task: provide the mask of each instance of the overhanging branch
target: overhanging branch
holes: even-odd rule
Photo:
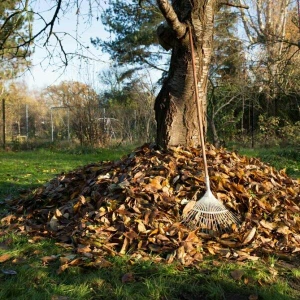
[[[185,35],[186,31],[186,26],[185,24],[180,22],[176,13],[173,8],[170,4],[168,0],[157,0],[157,3],[159,8],[167,22],[170,27],[174,30],[176,37],[176,38],[180,39],[181,38]]]

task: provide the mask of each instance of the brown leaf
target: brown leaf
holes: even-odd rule
[[[150,180],[150,183],[145,186],[144,189],[145,191],[150,192],[156,192],[162,189],[162,185],[160,183],[161,180],[160,177],[155,177],[155,178]]]
[[[103,258],[98,258],[94,263],[93,261],[93,265],[97,267],[104,268],[110,268],[112,265],[112,263]]]
[[[125,236],[122,247],[120,251],[120,254],[125,254],[129,245],[130,240],[126,237]]]
[[[56,273],[58,274],[58,275],[62,273],[67,269],[69,268],[69,265],[67,264],[62,264],[59,268]]]
[[[292,233],[292,231],[287,227],[289,226],[282,226],[280,227],[276,230],[279,234],[280,233],[286,235]]]
[[[133,282],[135,280],[134,275],[133,273],[127,273],[123,275],[122,278],[122,283],[126,283]]]
[[[41,258],[42,262],[45,264],[55,261],[56,261],[58,257],[54,255],[50,255],[52,256],[45,256]]]
[[[9,215],[1,219],[1,224],[5,225],[10,224],[11,224],[13,220],[15,220],[16,217],[13,215]]]
[[[256,227],[253,227],[252,229],[247,232],[244,236],[244,238],[242,244],[245,245],[251,242],[251,241],[254,237],[256,232]]]
[[[8,254],[4,254],[0,256],[0,263],[2,263],[10,259],[12,257]]]
[[[237,269],[238,270],[234,270],[230,272],[231,277],[235,280],[237,280],[237,281],[242,279],[242,278],[245,273],[243,270]]]
[[[62,217],[62,214],[58,208],[57,210],[56,208],[55,213],[56,218],[58,218]]]
[[[264,228],[272,230],[275,228],[275,224],[268,222],[264,220],[262,220],[259,222]]]

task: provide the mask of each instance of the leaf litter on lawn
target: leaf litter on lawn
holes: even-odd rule
[[[217,149],[207,144],[207,157],[210,170],[212,191],[223,203],[241,219],[241,226],[232,226],[232,232],[216,236],[188,228],[181,222],[182,213],[189,200],[195,200],[205,192],[205,185],[201,149],[176,147],[165,150],[159,150],[152,145],[146,143],[119,161],[107,161],[91,164],[68,173],[61,174],[42,187],[10,202],[12,214],[1,219],[1,228],[13,229],[36,236],[43,236],[55,238],[58,245],[65,248],[68,253],[60,259],[61,263],[59,273],[71,266],[85,265],[92,266],[110,266],[104,257],[127,254],[134,260],[139,259],[147,260],[151,257],[169,263],[177,261],[186,266],[195,265],[207,255],[211,255],[239,261],[256,260],[261,256],[269,253],[289,257],[300,255],[300,213],[299,202],[300,181],[289,178],[284,171],[278,171],[255,158],[248,158],[222,148]],[[78,255],[70,258],[70,249]]]

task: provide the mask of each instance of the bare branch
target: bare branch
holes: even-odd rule
[[[236,4],[228,2],[219,2],[220,7],[222,5],[233,7],[247,9],[249,9],[249,6],[240,4]]]
[[[62,43],[61,39],[59,38],[55,32],[53,34],[57,40],[59,44],[61,50],[64,56],[64,60],[61,61],[63,61],[65,66],[69,65],[68,64],[68,62],[67,53],[65,51],[63,46]]]
[[[47,27],[50,26],[50,30],[48,36],[44,45],[48,42],[51,35],[53,31],[54,24],[58,15],[59,12],[61,8],[62,0],[58,0],[56,9],[52,18],[50,22],[46,24],[46,26],[44,28],[45,31]]]
[[[166,70],[159,67],[147,60],[142,56],[140,56],[141,60],[147,64],[154,69],[164,72],[166,72]]]
[[[170,27],[175,31],[175,34],[178,39],[182,38],[185,35],[187,27],[185,24],[180,22],[176,13],[173,8],[170,4],[168,0],[157,0],[157,3],[159,8]]]

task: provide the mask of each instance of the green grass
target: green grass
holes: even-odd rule
[[[96,149],[92,151],[89,149],[74,149],[62,151],[45,149],[40,149],[31,151],[9,152],[0,152],[0,202],[7,198],[15,197],[23,190],[30,188],[34,188],[45,183],[58,174],[69,171],[78,167],[86,165],[90,163],[97,162],[104,160],[114,160],[119,159],[122,155],[130,153],[131,147],[126,148],[104,149]]]
[[[283,265],[281,260],[274,255],[254,262],[233,262],[220,260],[213,257],[207,258],[196,267],[190,268],[185,268],[178,264],[163,264],[152,261],[133,260],[128,257],[110,257],[106,258],[112,263],[109,267],[70,267],[61,274],[57,273],[60,265],[59,258],[66,254],[77,255],[57,246],[52,239],[44,239],[35,241],[32,237],[18,234],[12,231],[0,231],[0,262],[3,255],[9,255],[9,259],[0,263],[0,299],[47,299],[51,300],[58,299],[130,299],[152,300],[172,299],[232,299],[247,300],[250,295],[267,300],[285,300],[300,299],[300,275],[299,268],[295,268],[293,264]],[[16,197],[22,189],[33,188],[46,182],[57,174],[67,171],[86,164],[103,160],[114,160],[130,152],[130,148],[124,149],[96,150],[76,149],[63,151],[49,150],[36,150],[29,152],[0,152],[0,206],[4,204],[4,199],[10,197]],[[289,154],[284,167],[290,167],[290,163],[300,163]],[[122,283],[122,277],[127,273],[132,273],[132,281]],[[43,262],[42,257],[55,255],[55,260],[48,263]],[[232,271],[241,270],[242,274],[240,279],[234,278]],[[249,155],[262,156],[260,152],[243,152]],[[4,274],[10,270],[17,274]],[[272,151],[268,150],[266,154],[270,157]],[[272,166],[278,163],[272,161]]]
[[[256,157],[260,158],[264,162],[270,164],[278,170],[285,169],[288,175],[295,178],[300,178],[300,149],[294,148],[261,148],[255,149],[243,148],[239,148],[237,153],[251,157]]]

